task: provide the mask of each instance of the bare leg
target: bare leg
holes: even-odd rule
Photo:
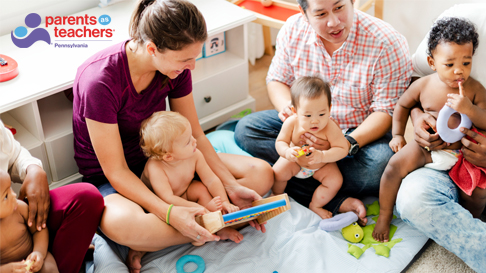
[[[317,180],[321,182],[321,185],[316,189],[314,193],[311,201],[308,208],[317,214],[323,219],[331,218],[333,214],[329,211],[324,209],[323,206],[327,204],[336,194],[341,187],[343,182],[343,178],[336,163],[328,163],[317,171],[315,172],[313,177]]]
[[[151,213],[147,213],[137,204],[119,194],[111,194],[105,198],[105,209],[102,216],[100,227],[104,234],[116,243],[127,246],[131,249],[128,256],[127,265],[130,268],[140,268],[140,262],[144,252],[150,252],[160,250],[175,245],[191,242],[191,239],[186,237]],[[135,269],[130,272],[137,272]]]
[[[372,235],[375,240],[382,242],[388,242],[390,225],[393,215],[393,209],[402,179],[411,172],[431,162],[431,157],[430,153],[421,148],[415,141],[412,141],[395,154],[390,160],[382,176],[380,183],[379,201],[380,205],[380,214]]]
[[[482,189],[478,187],[475,188],[471,196],[469,196],[461,190],[460,191],[461,199],[462,199],[461,203],[465,209],[467,209],[472,214],[474,218],[480,218],[482,213],[483,212],[486,205],[486,189]]]
[[[273,171],[270,165],[263,160],[246,156],[220,153],[218,154],[220,158],[231,173],[236,179],[239,184],[254,190],[260,195],[263,196],[269,191],[273,184],[274,180]]]
[[[46,258],[45,258],[43,266],[39,272],[42,273],[58,273],[59,271],[55,260],[53,256],[50,252],[47,252]]]
[[[362,226],[366,225],[368,220],[366,217],[366,209],[362,201],[358,199],[350,197],[349,197],[345,200],[344,200],[340,207],[338,211],[341,213],[347,212],[351,211],[357,214],[358,218],[358,224]]]
[[[203,183],[199,181],[193,180],[186,191],[187,195],[187,200],[195,202],[207,208],[210,212],[219,211],[222,209],[222,202],[220,196],[212,197],[207,188]]]
[[[301,168],[298,164],[294,162],[290,162],[290,161],[282,157],[280,157],[274,165],[273,170],[275,179],[274,184],[272,188],[272,193],[276,195],[283,193],[287,185],[287,181],[297,174]]]

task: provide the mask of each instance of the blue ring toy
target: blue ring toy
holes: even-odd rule
[[[187,273],[184,269],[184,265],[188,263],[188,262],[192,262],[196,264],[197,265],[197,269],[196,270],[191,272],[192,273],[203,273],[205,270],[205,263],[202,257],[201,257],[197,255],[183,255],[176,263],[176,267],[177,273]]]

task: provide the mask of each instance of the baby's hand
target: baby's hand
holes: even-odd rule
[[[228,213],[230,213],[235,212],[240,210],[239,207],[234,205],[227,201],[223,201],[222,206],[223,204],[223,212]]]
[[[468,111],[474,106],[468,97],[464,95],[464,90],[462,85],[462,81],[459,84],[459,94],[452,94],[454,93],[447,94],[448,99],[447,100],[446,105],[450,107],[458,112],[462,114],[467,114]]]
[[[296,162],[298,160],[297,156],[298,154],[298,150],[300,150],[300,147],[296,146],[294,147],[288,148],[285,153],[285,158],[288,160],[292,162]]]
[[[313,147],[311,147],[310,150],[311,154],[308,156],[307,157],[309,161],[307,162],[310,164],[318,164],[324,162],[325,158],[325,157],[324,151],[317,150]]]
[[[406,141],[403,136],[399,135],[397,135],[393,137],[389,144],[390,148],[396,153],[397,152],[406,145]]]
[[[45,257],[40,252],[36,251],[34,251],[27,257],[26,261],[26,265],[28,265],[33,261],[32,265],[30,267],[30,271],[28,272],[39,272],[42,267],[43,266]]]

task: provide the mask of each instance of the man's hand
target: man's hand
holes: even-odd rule
[[[237,205],[241,210],[248,208],[252,206],[252,202],[262,199],[260,195],[253,190],[243,186],[239,185],[232,185],[225,188],[227,193],[233,204]],[[251,226],[264,233],[266,232],[265,226],[266,222],[261,224],[254,220],[249,222],[250,226]]]
[[[447,143],[442,141],[437,132],[436,127],[436,118],[428,113],[422,113],[414,122],[414,134],[415,132],[414,138],[417,143],[423,148],[427,147],[430,150],[440,150],[446,147]],[[430,133],[429,130],[432,130],[436,133]]]
[[[292,106],[289,101],[289,105],[285,106],[279,113],[278,116],[281,120],[283,122],[289,117],[293,115],[295,113],[292,110]]]
[[[50,199],[49,190],[46,173],[40,166],[34,165],[28,165],[26,176],[20,190],[18,199],[22,200],[27,199],[29,207],[28,225],[31,226],[35,224],[37,230],[41,230],[46,227],[46,223],[49,211],[50,203]]]
[[[478,142],[477,144],[469,140],[465,137],[462,138],[461,141],[463,145],[462,151],[465,158],[467,160],[471,163],[479,167],[486,167],[486,138],[475,132],[466,128],[462,127],[459,129],[468,136]]]
[[[299,144],[302,145],[307,144],[311,147],[313,147],[317,150],[327,150],[331,147],[329,141],[317,137],[310,133],[305,133],[300,136],[300,140]]]

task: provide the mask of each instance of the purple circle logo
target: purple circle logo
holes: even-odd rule
[[[28,48],[33,44],[38,41],[44,41],[49,44],[51,40],[49,34],[47,30],[42,28],[37,28],[41,22],[41,17],[35,13],[31,13],[26,16],[25,20],[25,24],[30,28],[35,28],[28,36],[28,30],[23,26],[18,26],[15,30],[11,32],[11,37],[12,41],[17,47],[22,48]]]

